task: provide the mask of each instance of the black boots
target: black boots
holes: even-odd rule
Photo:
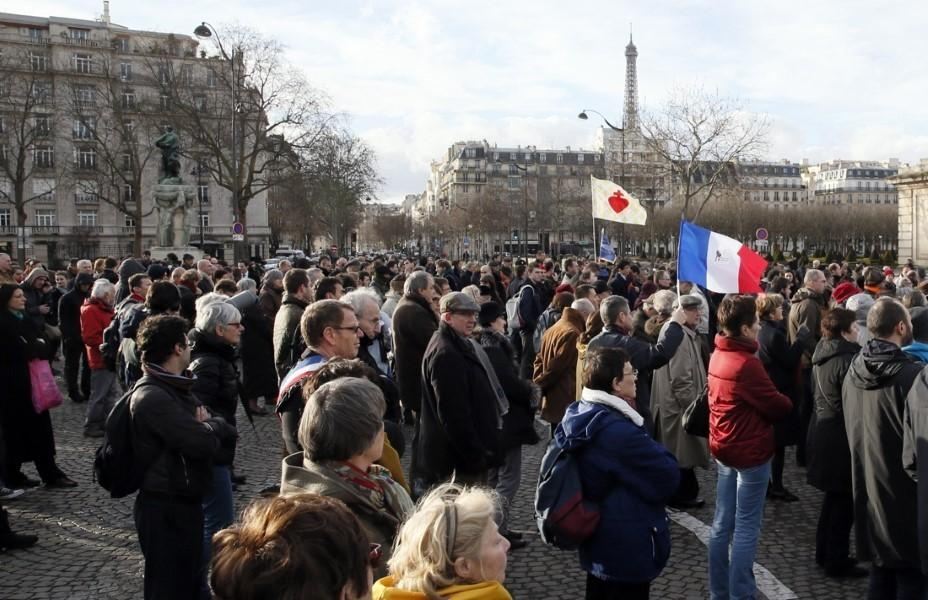
[[[0,552],[8,550],[22,549],[30,547],[36,543],[38,539],[35,535],[31,535],[17,534],[11,531],[9,524],[8,514],[4,509],[0,508]]]

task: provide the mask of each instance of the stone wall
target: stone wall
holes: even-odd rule
[[[898,191],[898,259],[901,264],[910,258],[920,265],[928,264],[928,170],[922,168],[904,170],[890,180],[896,187]]]

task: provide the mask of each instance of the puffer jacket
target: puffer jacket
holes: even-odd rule
[[[602,579],[626,582],[645,582],[655,579],[665,566],[671,551],[670,529],[665,505],[679,485],[679,471],[677,461],[665,447],[653,440],[643,426],[644,420],[626,402],[605,392],[583,388],[581,400],[570,405],[555,432],[553,443],[561,448],[575,453],[585,498],[598,503],[602,519],[594,535],[579,547],[579,557],[582,569]]]
[[[788,397],[777,391],[756,354],[758,350],[758,342],[745,339],[717,335],[715,341],[716,349],[711,358],[708,371],[709,415],[709,448],[712,455],[727,466],[740,469],[758,466],[769,460],[775,454],[775,443],[773,423],[787,416],[792,409],[792,403]]]
[[[103,333],[114,317],[115,312],[113,307],[96,298],[88,298],[81,307],[80,318],[82,340],[86,347],[89,367],[93,370],[104,369],[106,366],[99,347],[103,342]]]
[[[236,412],[240,401],[239,394],[239,376],[236,364],[236,349],[214,334],[195,329],[188,336],[192,345],[191,352],[191,362],[189,368],[194,377],[191,391],[201,404],[207,407],[212,414],[217,414],[234,427],[236,426]],[[233,461],[235,449],[235,440],[231,440],[223,445],[222,452],[216,456],[216,464],[228,465]]]
[[[132,418],[134,448],[140,463],[148,465],[140,489],[146,491],[197,499],[210,490],[212,478],[211,464],[213,459],[221,450],[222,441],[236,435],[235,430],[220,417],[215,416],[202,423],[197,420],[196,411],[199,404],[191,391],[194,381],[188,376],[171,374],[155,366],[146,366],[146,375],[137,383],[130,400],[130,410]]]

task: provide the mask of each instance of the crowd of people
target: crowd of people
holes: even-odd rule
[[[759,295],[718,294],[676,276],[673,266],[536,256],[526,262],[499,255],[480,261],[398,255],[298,258],[265,271],[256,264],[191,257],[76,260],[55,273],[34,260],[20,268],[0,252],[0,377],[7,391],[0,405],[0,503],[14,500],[30,487],[65,488],[78,485],[58,467],[51,417],[33,406],[32,362],[59,365],[68,401],[85,404],[84,436],[103,439],[115,401],[128,393],[135,463],[141,475],[133,513],[145,564],[145,598],[244,600],[262,598],[505,599],[507,554],[529,544],[529,535],[514,529],[510,512],[523,482],[538,475],[523,471],[522,447],[545,440],[576,457],[584,497],[600,506],[600,525],[578,548],[588,599],[644,598],[670,559],[672,545],[667,508],[686,510],[704,506],[696,469],[716,468],[715,512],[708,541],[709,591],[714,600],[752,598],[756,593],[753,568],[766,502],[804,501],[783,479],[789,447],[812,485],[824,492],[812,557],[828,577],[869,577],[869,598],[923,599],[928,591],[928,457],[918,461],[928,439],[928,279],[911,261],[896,274],[891,267],[786,263],[769,265]],[[282,453],[280,480],[249,507],[236,507],[233,494],[239,420],[273,415],[280,421],[280,440],[266,451]],[[35,545],[36,536],[12,533],[6,510],[0,509],[0,549]],[[708,437],[693,434],[683,425],[697,402],[708,406]],[[42,482],[22,472],[31,461]],[[400,460],[411,453],[408,472]]]

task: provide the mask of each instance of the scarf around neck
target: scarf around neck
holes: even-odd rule
[[[470,344],[484,371],[494,392],[497,408],[497,428],[502,430],[503,424],[502,417],[509,413],[510,405],[505,393],[487,354],[478,341],[472,338],[466,339]]]
[[[581,400],[587,402],[607,406],[619,412],[631,421],[637,426],[641,427],[644,423],[643,417],[639,414],[624,400],[616,396],[600,390],[595,390],[585,387],[581,390]]]

